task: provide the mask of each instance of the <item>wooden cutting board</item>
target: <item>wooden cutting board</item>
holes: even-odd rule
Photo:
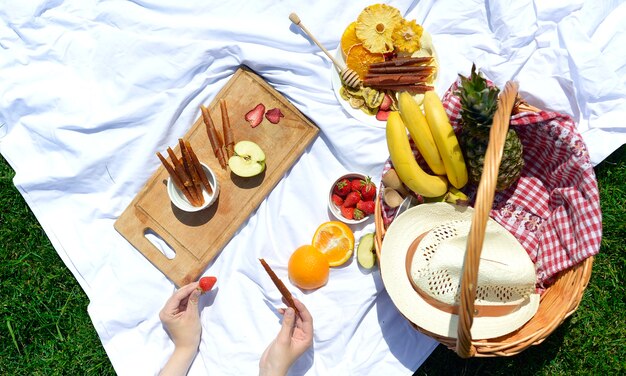
[[[219,99],[226,99],[230,122],[236,141],[247,140],[255,142],[266,152],[266,170],[261,175],[251,178],[241,178],[221,168],[213,153],[199,109],[198,118],[183,138],[189,141],[200,161],[209,166],[216,174],[220,188],[217,201],[208,208],[196,213],[184,212],[173,205],[167,195],[166,182],[169,175],[163,166],[159,167],[114,224],[115,229],[123,236],[152,263],[179,287],[197,279],[274,187],[314,139],[320,130],[294,106],[259,76],[246,67],[241,67],[208,106],[217,130],[221,133],[222,127]],[[267,110],[277,107],[285,115],[278,124],[273,124],[264,118],[262,123],[253,129],[244,118],[245,114],[259,103],[263,103]],[[150,231],[154,232],[176,252],[171,260],[144,235]],[[180,152],[176,145],[170,145],[178,156]],[[162,149],[161,154],[167,156],[166,151]]]

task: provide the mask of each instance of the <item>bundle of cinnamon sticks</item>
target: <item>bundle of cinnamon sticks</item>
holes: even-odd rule
[[[226,99],[220,99],[220,107],[221,113],[223,138],[216,129],[216,128],[213,122],[208,108],[202,105],[201,106],[201,110],[207,133],[213,152],[223,170],[226,169],[228,160],[234,153],[234,137],[228,114]]]
[[[203,187],[210,195],[213,191],[212,187],[189,141],[179,139],[179,146],[181,153],[181,159],[175,154],[171,147],[166,148],[172,163],[170,164],[158,151],[156,154],[166,169],[177,188],[181,191],[192,206],[197,207],[201,206],[205,203],[203,192]]]
[[[432,61],[433,57],[407,57],[405,58],[398,58],[383,62],[373,63],[369,65],[368,72],[363,81],[363,85],[379,90],[407,91],[413,94],[423,93],[435,89],[427,83],[435,72],[436,67],[429,65]]]

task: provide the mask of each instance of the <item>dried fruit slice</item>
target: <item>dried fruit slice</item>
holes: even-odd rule
[[[280,120],[280,118],[285,116],[283,114],[279,108],[275,108],[268,110],[265,114],[265,118],[273,124],[277,124]]]
[[[386,121],[388,118],[391,111],[392,110],[382,110],[380,108],[376,114],[376,119],[380,121]]]
[[[356,36],[362,41],[365,48],[374,53],[387,53],[394,50],[392,35],[395,29],[400,23],[403,18],[397,8],[384,4],[377,4],[367,7],[361,12],[357,19],[356,32]]]
[[[353,70],[358,74],[361,79],[364,79],[367,72],[370,64],[384,61],[384,55],[381,53],[373,53],[369,51],[362,44],[358,44],[353,46],[349,51],[346,60],[347,67]]]
[[[344,59],[346,58],[349,51],[351,47],[357,44],[362,43],[356,35],[356,21],[350,24],[344,31],[342,35],[340,45]]]
[[[265,113],[265,106],[261,103],[259,103],[255,108],[249,111],[245,116],[245,120],[248,121],[253,128],[257,126],[262,122],[264,113]]]
[[[420,41],[422,36],[423,30],[422,26],[417,24],[415,20],[407,21],[403,19],[400,24],[393,33],[392,37],[395,48],[397,51],[411,54],[421,48],[421,44]]]

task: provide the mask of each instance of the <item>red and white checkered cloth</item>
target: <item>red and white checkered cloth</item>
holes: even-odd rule
[[[505,191],[496,193],[490,216],[514,235],[527,251],[536,267],[539,290],[551,284],[558,273],[569,268],[598,253],[602,234],[602,219],[596,177],[586,147],[571,118],[558,113],[542,111],[538,113],[524,112],[512,116],[510,126],[516,130],[522,142],[525,164],[519,181]],[[460,130],[460,100],[454,93],[459,85],[458,80],[445,94],[442,100],[453,127],[458,134]],[[382,211],[383,221],[387,227],[393,220],[395,210],[383,204]],[[467,188],[463,191],[470,196],[472,205],[476,188]],[[411,142],[415,154],[419,162],[424,160]],[[383,174],[393,166],[389,159],[384,167]]]

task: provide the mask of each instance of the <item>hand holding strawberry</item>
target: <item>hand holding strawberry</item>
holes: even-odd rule
[[[200,279],[199,282],[198,286],[201,291],[202,295],[203,294],[211,290],[217,281],[217,278],[213,276],[205,276]]]

